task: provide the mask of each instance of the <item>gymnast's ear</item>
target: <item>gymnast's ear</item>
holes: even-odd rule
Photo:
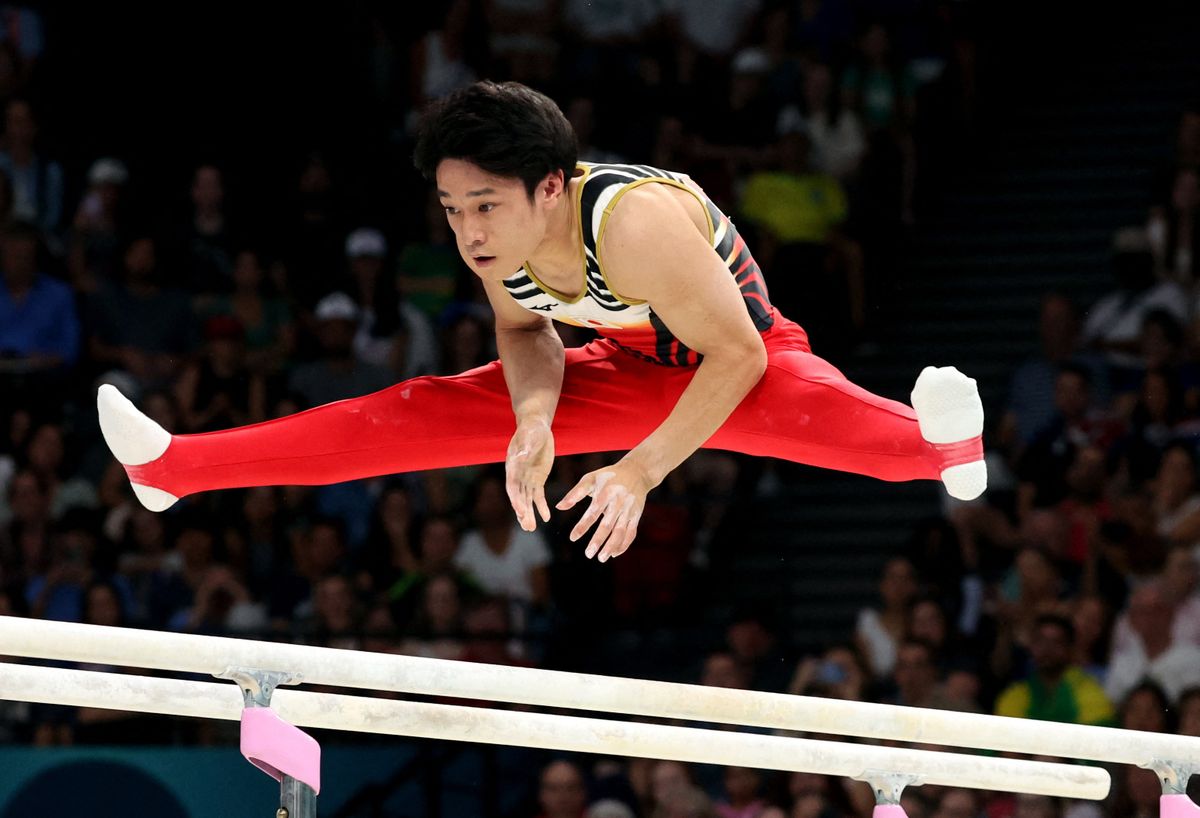
[[[555,169],[547,174],[538,185],[536,197],[540,202],[548,204],[555,202],[566,192],[567,187],[564,172],[560,169]]]

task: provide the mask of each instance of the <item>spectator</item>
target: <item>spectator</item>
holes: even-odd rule
[[[61,222],[63,207],[63,173],[59,164],[40,155],[36,149],[38,125],[32,104],[26,99],[14,98],[9,100],[5,108],[4,148],[0,152],[0,171],[7,175],[13,185],[13,217],[37,226],[48,241],[52,241]]]
[[[863,700],[869,682],[869,678],[859,654],[850,646],[836,645],[826,650],[820,657],[808,656],[799,663],[788,687],[788,692],[795,695],[808,695],[856,701]]]
[[[125,187],[129,179],[128,170],[120,160],[108,156],[96,160],[89,169],[87,178],[88,188],[81,200],[72,223],[67,262],[73,286],[79,292],[91,294],[98,290],[102,282],[114,280],[119,272],[122,231],[124,227]]]
[[[231,230],[225,210],[225,194],[224,175],[220,168],[211,164],[203,164],[196,168],[193,174],[190,191],[192,211],[190,220],[184,228],[181,237],[183,265],[182,273],[186,289],[193,293],[228,293],[232,288],[233,248]]]
[[[1143,680],[1150,680],[1160,685],[1173,703],[1184,689],[1200,683],[1200,647],[1194,644],[1174,642],[1172,630],[1174,611],[1160,582],[1152,582],[1137,588],[1130,596],[1127,613],[1130,638],[1115,642],[1105,689],[1112,701],[1120,701]]]
[[[1191,548],[1180,545],[1169,550],[1161,575],[1161,587],[1167,602],[1174,608],[1172,641],[1200,646],[1200,567],[1195,554]]]
[[[624,157],[594,144],[597,125],[596,101],[593,97],[585,95],[574,95],[564,109],[564,111],[576,135],[579,148],[578,153],[578,161],[600,164],[619,164],[625,162]]]
[[[703,790],[697,787],[689,787],[670,796],[655,813],[656,818],[716,818],[717,814],[709,797]]]
[[[468,38],[471,14],[471,3],[467,0],[450,0],[445,6],[446,10],[440,25],[427,31],[413,46],[411,57],[413,98],[413,109],[419,109],[430,101],[441,98],[476,81],[477,75],[469,63],[470,44]]]
[[[1081,364],[1087,368],[1089,384],[1096,382],[1103,369],[1102,362],[1082,358],[1078,350],[1079,320],[1075,306],[1065,295],[1049,293],[1042,297],[1038,322],[1040,345],[1039,354],[1021,364],[1011,378],[1004,425],[1015,433],[1019,447],[1027,445],[1057,417],[1056,383],[1061,367],[1069,363]],[[1089,390],[1089,397],[1103,398],[1105,389]]]
[[[686,764],[677,761],[663,760],[652,764],[650,771],[649,792],[649,801],[642,814],[654,817],[666,814],[667,805],[681,793],[688,791],[695,786],[692,772]]]
[[[505,599],[498,597],[491,597],[477,600],[464,617],[464,626],[466,641],[461,657],[465,661],[518,666],[525,666],[529,664],[523,657],[523,646],[513,638],[514,630],[510,613],[511,607]]]
[[[778,169],[751,174],[742,192],[740,208],[746,219],[760,229],[759,256],[764,268],[770,271],[772,301],[785,313],[796,317],[816,341],[831,344],[847,338],[851,326],[861,328],[865,320],[861,249],[839,232],[849,213],[845,191],[834,177],[813,170],[810,161],[811,142],[804,133],[794,132],[783,135],[779,142],[780,163]]]
[[[1177,707],[1178,719],[1178,731],[1180,735],[1200,737],[1200,687],[1192,687],[1185,690],[1180,694]]]
[[[748,689],[748,675],[746,671],[736,660],[733,655],[725,652],[716,652],[711,654],[705,659],[699,683],[704,686],[734,689]]]
[[[0,280],[0,373],[38,373],[52,371],[75,363],[79,351],[80,327],[71,293],[67,286],[41,272],[38,267],[38,235],[30,225],[16,222],[5,229],[0,247],[0,264],[3,274]]]
[[[1118,715],[1118,726],[1124,729],[1163,733],[1174,732],[1174,714],[1165,692],[1157,685],[1152,682],[1142,682],[1130,691],[1120,705]]]
[[[447,221],[444,208],[435,191],[430,189],[425,200],[423,234],[403,247],[398,260],[399,288],[405,299],[420,310],[432,321],[437,321],[454,299],[456,286],[463,264]]]
[[[587,793],[582,771],[574,764],[563,759],[548,764],[541,773],[538,798],[540,809],[539,818],[582,818],[587,801]]]
[[[1196,219],[1197,206],[1200,202],[1199,177],[1196,168],[1180,168],[1175,175],[1169,201],[1151,208],[1146,229],[1158,276],[1177,283],[1190,292],[1195,285],[1197,267],[1200,263],[1197,253],[1200,249],[1200,226]]]
[[[612,798],[606,798],[590,804],[585,814],[585,818],[636,818],[635,814],[631,808],[623,802]]]
[[[50,494],[50,519],[59,520],[72,508],[93,509],[98,508],[98,500],[95,488],[87,479],[72,474],[67,463],[67,447],[63,430],[60,425],[48,422],[37,425],[30,436],[25,455],[26,466],[37,475]]]
[[[718,801],[715,807],[716,814],[721,818],[758,818],[766,810],[768,805],[761,795],[762,780],[758,771],[750,768],[740,767],[725,767],[723,773],[724,799]]]
[[[1083,344],[1105,354],[1112,366],[1120,370],[1137,370],[1138,364],[1139,339],[1146,316],[1155,310],[1166,310],[1181,324],[1187,321],[1187,296],[1177,283],[1156,279],[1154,268],[1154,260],[1145,231],[1137,228],[1127,228],[1117,232],[1114,241],[1113,267],[1117,285],[1116,289],[1103,297],[1089,309],[1082,335]]]
[[[470,575],[456,566],[455,558],[459,550],[460,537],[454,523],[449,518],[435,516],[426,518],[421,526],[415,568],[402,576],[384,590],[388,599],[399,612],[411,611],[425,582],[434,576],[445,574],[453,576],[460,588],[472,594],[480,592],[480,587]]]
[[[1103,685],[1107,673],[1112,633],[1112,608],[1103,596],[1093,594],[1077,596],[1072,602],[1071,620],[1076,633],[1075,648],[1075,656],[1072,663],[1077,665]]]
[[[1185,443],[1179,443],[1166,448],[1162,455],[1157,473],[1152,483],[1151,501],[1155,532],[1168,544],[1176,546],[1191,546],[1200,540],[1200,467],[1195,449]]]
[[[981,814],[981,798],[975,791],[961,788],[946,788],[938,798],[936,808],[932,813],[931,818],[974,818]]]
[[[792,664],[782,648],[773,624],[773,617],[763,611],[745,609],[736,613],[726,628],[725,639],[728,651],[747,674],[750,689],[776,692],[784,690],[788,681],[787,674]]]
[[[503,478],[489,473],[477,482],[473,509],[474,527],[465,533],[454,560],[455,565],[473,578],[485,593],[502,596],[526,606],[543,606],[549,599],[547,566],[552,558],[540,532],[528,532],[520,528],[514,518],[505,491]]]
[[[317,360],[297,367],[292,374],[289,386],[290,391],[301,397],[308,407],[326,404],[337,400],[364,395],[384,388],[392,383],[389,373],[381,367],[360,360],[355,356],[353,343],[360,315],[358,307],[348,295],[337,291],[321,299],[315,310],[321,347],[321,357]]]
[[[81,622],[83,616],[86,590],[97,577],[96,558],[97,538],[89,524],[76,517],[60,526],[51,541],[51,554],[45,572],[31,577],[25,587],[25,599],[32,617],[60,621]]]
[[[1104,449],[1116,438],[1116,427],[1106,415],[1092,408],[1092,387],[1090,370],[1081,365],[1069,363],[1061,366],[1055,380],[1055,415],[1051,422],[1037,433],[1017,462],[1018,490],[1018,520],[1024,520],[1033,509],[1056,505],[1067,496],[1067,472],[1079,448],[1094,445]]]
[[[308,633],[319,645],[352,650],[361,650],[360,635],[363,616],[360,603],[350,579],[341,574],[333,574],[317,580],[313,593],[311,614],[306,621],[299,623],[299,631]]]
[[[552,82],[560,46],[556,40],[557,0],[492,0],[487,6],[488,45],[493,62],[493,75],[501,75],[540,87]]]
[[[910,561],[901,557],[891,558],[885,565],[878,588],[883,604],[882,609],[868,608],[861,609],[858,614],[855,632],[855,640],[861,654],[867,658],[871,671],[875,678],[880,679],[890,676],[896,660],[897,646],[905,638],[910,615],[910,607],[919,592],[915,568]]]
[[[1012,684],[1003,691],[996,702],[995,712],[999,715],[1072,723],[1098,725],[1109,724],[1115,719],[1111,700],[1097,682],[1072,663],[1075,638],[1074,627],[1068,619],[1052,614],[1037,617],[1030,647],[1033,669],[1027,679]]]
[[[443,345],[444,353],[441,357],[441,374],[448,375],[461,373],[486,364],[496,357],[485,319],[470,310],[465,309],[456,315],[446,317],[447,321],[443,335]]]
[[[398,355],[395,370],[401,380],[437,371],[437,349],[433,330],[426,316],[418,309],[400,298],[394,278],[384,274],[387,243],[381,232],[371,228],[360,228],[349,235],[346,242],[346,253],[360,311],[359,325],[353,342],[358,359],[383,367],[392,362],[394,355]]]
[[[238,320],[230,316],[214,316],[205,321],[203,332],[205,341],[199,359],[187,365],[175,386],[185,430],[192,433],[205,432],[266,421],[266,383],[262,376],[250,371],[246,365],[245,332]]]
[[[277,577],[272,585],[269,606],[273,627],[286,631],[293,620],[304,621],[313,615],[317,585],[323,578],[341,573],[345,558],[345,535],[341,522],[331,518],[316,518],[307,529],[300,532],[293,542],[293,556],[287,573]]]
[[[214,563],[198,570],[198,563],[193,562],[190,566],[194,584],[191,604],[177,611],[167,623],[172,629],[195,633],[222,634],[240,631],[254,633],[264,630],[268,623],[266,607],[254,600],[242,579],[227,565]]]
[[[799,131],[807,134],[812,144],[812,166],[817,171],[832,176],[844,185],[854,178],[860,166],[866,147],[862,125],[855,111],[842,105],[833,88],[833,71],[828,64],[814,63],[805,67],[800,104],[787,106],[780,114],[779,127],[780,134]]]
[[[178,364],[194,347],[194,320],[189,300],[183,292],[163,286],[155,240],[143,233],[130,241],[124,253],[123,280],[102,286],[90,305],[90,358],[101,367],[118,367],[136,378],[142,386],[163,386],[176,374]]]
[[[462,639],[464,632],[464,608],[460,584],[453,574],[442,573],[428,577],[421,585],[419,606],[413,615],[406,629],[408,634],[403,647],[404,652],[413,655],[447,659],[461,658],[465,648]]]
[[[420,569],[417,544],[417,521],[408,489],[403,484],[397,483],[386,487],[376,502],[365,545],[359,558],[362,570],[359,586],[384,591]]]
[[[252,372],[266,376],[278,374],[288,363],[295,346],[295,328],[290,310],[284,300],[275,295],[269,294],[264,275],[262,255],[254,249],[245,248],[234,254],[232,270],[232,293],[215,296],[207,301],[203,312],[209,315],[229,316],[237,320],[244,329],[245,353],[246,365]]]
[[[894,702],[903,706],[954,709],[958,704],[949,700],[941,686],[942,679],[938,666],[938,658],[929,644],[909,638],[898,646],[896,662],[893,669],[892,680],[895,691]]]

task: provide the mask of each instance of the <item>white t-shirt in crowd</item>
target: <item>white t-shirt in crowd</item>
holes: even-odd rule
[[[454,559],[455,565],[474,578],[485,592],[525,602],[532,602],[533,591],[530,576],[534,569],[548,565],[551,561],[551,554],[540,533],[524,531],[514,524],[511,532],[509,547],[502,553],[498,554],[488,548],[480,531],[473,529],[465,533]]]
[[[696,47],[707,54],[716,55],[729,55],[738,43],[746,25],[761,10],[762,0],[670,0],[665,5],[668,12],[678,16],[685,36]]]

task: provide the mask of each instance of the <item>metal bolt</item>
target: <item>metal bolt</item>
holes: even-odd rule
[[[277,811],[276,818],[289,818],[289,810],[285,807],[280,807]]]

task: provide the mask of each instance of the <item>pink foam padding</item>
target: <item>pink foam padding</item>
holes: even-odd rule
[[[900,805],[876,805],[873,812],[873,818],[907,818],[905,811]]]
[[[241,751],[248,761],[278,781],[287,775],[312,788],[315,794],[320,792],[320,747],[317,741],[295,726],[283,721],[272,709],[264,707],[243,708],[241,722]]]
[[[1186,794],[1172,794],[1160,796],[1160,818],[1200,818],[1200,806],[1196,805]]]

